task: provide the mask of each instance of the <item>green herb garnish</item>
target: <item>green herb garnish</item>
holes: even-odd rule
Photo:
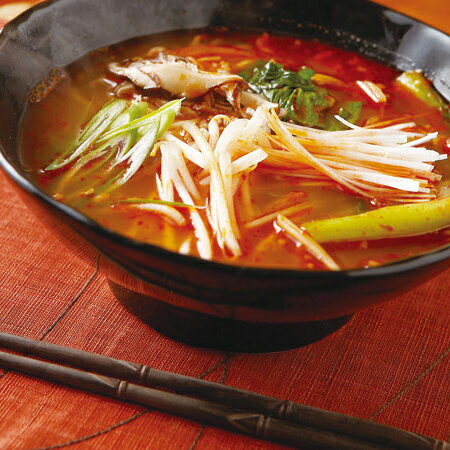
[[[355,102],[346,102],[339,108],[338,115],[346,120],[351,123],[355,124],[359,119],[361,115],[362,107],[362,102],[357,101]],[[348,128],[345,125],[335,119],[333,113],[327,117],[325,129],[329,131],[344,130]]]
[[[297,72],[285,70],[282,65],[269,60],[265,65],[258,64],[250,71],[247,69],[239,73],[248,83],[251,89],[255,92],[263,95],[270,101],[279,104],[286,112],[284,118],[303,125],[310,126],[320,126],[323,121],[323,112],[333,105],[333,100],[328,94],[326,89],[316,86],[312,81],[312,77],[315,72],[311,69],[305,67]]]

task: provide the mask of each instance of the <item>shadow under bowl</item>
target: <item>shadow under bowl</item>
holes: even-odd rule
[[[322,338],[345,324],[353,312],[387,300],[411,289],[448,267],[450,247],[381,267],[335,272],[260,269],[227,265],[176,254],[151,245],[133,241],[107,229],[73,209],[52,199],[31,182],[20,161],[19,146],[20,123],[27,106],[29,93],[53,68],[66,66],[93,50],[131,38],[173,30],[220,26],[248,30],[261,30],[313,38],[369,56],[401,70],[422,69],[445,98],[450,99],[450,37],[424,24],[375,4],[359,0],[274,1],[196,0],[186,3],[179,0],[151,1],[93,0],[55,0],[36,6],[5,27],[0,39],[0,164],[27,205],[67,244],[78,248],[87,244],[102,254],[102,268],[116,297],[133,313],[157,330],[173,338],[196,346],[243,352],[276,351],[298,347]]]

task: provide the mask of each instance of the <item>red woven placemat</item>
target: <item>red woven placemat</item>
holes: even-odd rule
[[[111,294],[104,279],[97,271],[97,255],[85,253],[71,254],[31,214],[9,187],[4,175],[0,173],[0,331],[11,333],[147,364],[157,368],[226,383],[233,386],[377,421],[446,440],[450,437],[450,316],[449,302],[450,270],[430,282],[388,303],[358,314],[342,329],[321,341],[304,348],[278,354],[254,355],[227,354],[197,349],[171,341],[141,323],[121,307]],[[279,448],[274,445],[196,424],[182,419],[54,385],[10,372],[0,372],[0,448],[57,448],[69,446],[76,448],[161,448],[165,449],[194,448]]]

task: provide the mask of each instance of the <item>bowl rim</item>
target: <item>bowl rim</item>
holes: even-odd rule
[[[0,145],[0,165],[6,174],[25,191],[41,200],[49,206],[70,217],[71,219],[94,232],[114,241],[118,244],[130,247],[135,250],[174,260],[180,263],[203,266],[216,270],[238,275],[249,275],[253,277],[267,277],[290,278],[294,276],[316,279],[324,277],[328,279],[345,278],[355,279],[380,277],[410,271],[442,261],[450,257],[450,245],[378,266],[366,268],[347,269],[338,271],[316,270],[309,270],[282,268],[260,267],[230,264],[211,260],[206,260],[196,256],[184,255],[156,245],[136,240],[109,229],[73,208],[52,198],[33,183],[9,162],[3,153],[5,149]],[[55,3],[61,3],[66,0],[48,0],[34,5],[6,24],[0,32],[0,45],[18,25],[24,23],[37,10],[49,8]],[[410,16],[402,13],[370,0],[365,1],[377,6],[381,10],[393,12],[400,16],[450,37],[447,33]]]

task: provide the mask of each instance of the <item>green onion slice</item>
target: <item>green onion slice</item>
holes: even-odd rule
[[[77,158],[87,150],[104,132],[114,120],[126,107],[126,100],[115,100],[108,103],[91,119],[78,139],[78,145],[74,150],[70,150],[60,158],[58,158],[45,168],[45,170],[54,170],[65,166]]]
[[[174,113],[174,117],[178,113],[180,109],[181,103],[183,99],[178,99],[167,103],[157,110],[153,111],[146,115],[137,119],[133,120],[127,124],[114,129],[104,134],[99,141],[100,143],[105,141],[115,136],[124,132],[134,130],[146,126],[150,125],[157,119],[164,115],[170,112]],[[163,133],[158,133],[160,138]],[[165,132],[171,123],[170,123],[164,131]]]

